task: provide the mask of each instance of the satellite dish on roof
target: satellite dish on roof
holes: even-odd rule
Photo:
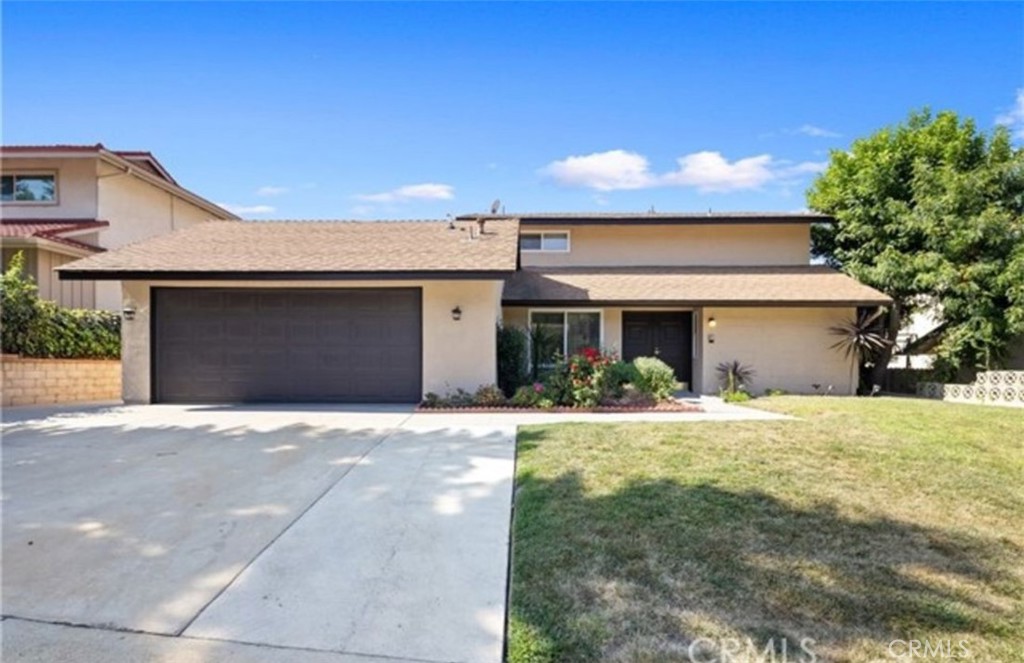
[[[497,214],[501,207],[501,203],[500,199],[495,199],[492,204],[490,208],[490,214]]]

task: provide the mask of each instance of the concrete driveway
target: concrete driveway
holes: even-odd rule
[[[146,406],[87,409],[37,417],[27,411],[15,412],[3,430],[3,660],[316,661],[422,661],[483,663],[501,660],[514,451],[514,425],[462,425],[456,417],[413,418],[408,408]]]

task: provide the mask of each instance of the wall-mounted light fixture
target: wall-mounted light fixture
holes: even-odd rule
[[[713,329],[717,326],[717,322],[715,318],[711,316],[708,320],[708,327],[712,329]]]
[[[451,310],[452,319],[455,321],[461,320],[462,312],[461,308],[458,305]]]
[[[126,321],[131,321],[135,319],[136,310],[133,306],[129,305],[123,308],[122,312],[123,316]]]

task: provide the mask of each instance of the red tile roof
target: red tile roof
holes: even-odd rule
[[[79,248],[96,252],[104,251],[101,247],[95,246],[63,235],[70,232],[77,232],[108,227],[110,222],[94,219],[1,219],[0,224],[0,237],[37,238],[44,239]]]

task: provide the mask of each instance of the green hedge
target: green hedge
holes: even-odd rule
[[[0,312],[0,337],[3,352],[31,357],[54,358],[119,358],[121,342],[120,333],[121,320],[119,315],[106,311],[64,308],[38,297],[36,284],[23,274],[24,257],[20,251],[12,259],[2,278],[2,308]]]

